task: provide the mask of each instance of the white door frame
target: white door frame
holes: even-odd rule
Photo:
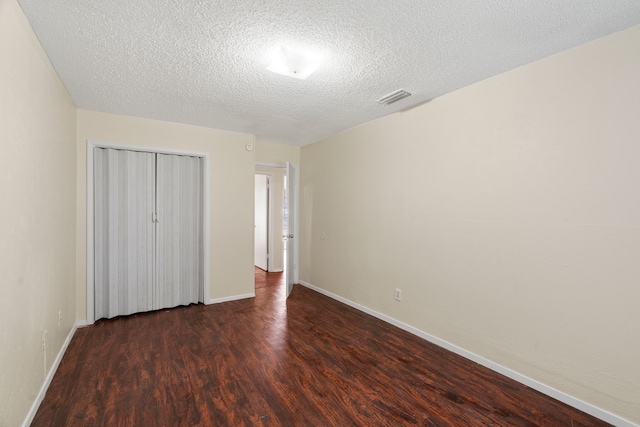
[[[300,222],[299,220],[300,212],[299,208],[300,200],[300,190],[299,185],[296,188],[296,193],[294,210],[295,216],[294,220],[295,222],[295,230],[293,230],[294,238],[298,239]],[[294,247],[294,283],[299,283],[299,253],[300,241],[296,240],[297,243]],[[286,163],[255,162],[255,166],[275,168],[284,169],[286,173],[287,164]],[[300,167],[296,167],[296,175],[295,179],[299,184]]]
[[[209,153],[184,150],[170,149],[166,148],[87,140],[87,179],[86,198],[87,220],[86,224],[87,244],[86,248],[87,258],[86,279],[87,285],[86,292],[87,296],[86,319],[87,325],[95,323],[94,268],[94,178],[94,148],[108,148],[164,154],[185,155],[203,158],[203,214],[204,222],[203,226],[204,240],[203,251],[204,287],[204,304],[210,304],[210,180],[210,164]]]
[[[273,232],[273,190],[272,192],[273,173],[269,172],[255,171],[253,175],[262,175],[267,176],[267,204],[268,202],[267,211],[267,271],[272,271],[272,255],[274,251],[273,242],[274,237]],[[254,232],[254,246],[255,244],[255,230]],[[255,192],[255,186],[254,188],[254,194]]]

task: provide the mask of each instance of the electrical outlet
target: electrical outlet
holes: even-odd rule
[[[58,326],[62,325],[61,324],[62,316],[62,310],[60,310],[58,314]]]
[[[397,288],[395,290],[395,300],[400,301],[401,301],[401,293],[402,293],[401,289]]]

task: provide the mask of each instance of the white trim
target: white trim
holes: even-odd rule
[[[256,169],[256,173],[265,174],[269,173],[274,174],[271,172],[265,172],[258,169],[260,168],[265,168],[278,169],[282,172],[282,176],[286,179],[287,173],[287,165],[285,162],[284,164],[263,162],[256,162],[255,165]],[[273,235],[273,239],[270,239],[270,261],[272,261],[271,254],[275,254],[274,247],[276,239],[281,235],[282,231],[277,232],[274,230]],[[272,222],[274,217],[273,204],[274,197],[270,191],[270,230],[273,230],[273,223]],[[283,272],[283,269],[272,269],[270,268],[266,271],[275,273],[278,272]],[[283,257],[282,263],[283,267],[285,264],[285,260]],[[283,256],[284,254],[284,250],[286,246],[285,242],[283,249]],[[276,215],[282,216],[281,212]],[[295,273],[294,276],[295,279]]]
[[[86,230],[86,322],[87,325],[93,324],[95,320],[95,299],[94,292],[95,288],[94,277],[94,264],[95,260],[94,249],[94,175],[94,147],[98,146],[97,144],[87,140],[86,157]]]
[[[202,158],[204,171],[203,178],[203,193],[204,223],[203,230],[205,238],[203,251],[204,281],[204,302],[210,301],[210,247],[211,243],[210,226],[210,154],[206,152],[201,152],[163,148],[159,147],[145,146],[91,140],[87,140],[86,189],[86,225],[87,245],[86,249],[87,257],[86,262],[87,266],[86,275],[86,318],[85,325],[94,324],[94,205],[93,176],[94,158],[93,153],[95,147],[120,149],[165,154],[172,154],[192,156]]]
[[[46,377],[22,425],[24,427],[29,427],[33,420],[44,398],[54,376],[58,368],[66,350],[77,329],[83,322],[76,322],[73,326],[63,344]]]
[[[211,285],[210,281],[211,253],[211,241],[212,239],[210,222],[211,224],[210,195],[210,184],[211,180],[210,161],[210,157],[206,152],[203,158],[204,166],[204,173],[203,194],[204,198],[203,202],[204,208],[204,222],[203,231],[205,239],[203,250],[203,257],[204,261],[203,265],[204,269],[204,293],[203,298],[205,305],[210,301],[210,289]]]
[[[295,228],[294,233],[295,239],[294,256],[293,254],[294,262],[294,266],[293,270],[294,276],[294,283],[299,283],[299,252],[301,244],[300,234],[301,212],[300,208],[301,198],[301,190],[300,179],[301,169],[299,166],[295,168],[295,175],[294,179],[295,185],[294,190],[295,194],[294,207],[294,224]]]
[[[267,187],[268,195],[268,204],[267,211],[268,219],[267,242],[267,247],[268,251],[267,258],[268,261],[267,266],[267,271],[269,272],[273,271],[274,259],[275,252],[274,249],[275,236],[276,236],[274,229],[274,193],[273,189],[275,185],[274,174],[268,171],[268,183]],[[260,174],[265,172],[256,172]],[[255,279],[254,281],[254,287],[255,285]],[[279,235],[281,235],[280,231]]]
[[[273,215],[273,190],[274,174],[271,172],[255,171],[254,175],[265,175],[268,179],[267,183],[268,201],[267,213],[268,217],[267,232],[267,272],[273,272],[271,268],[273,264],[274,244]],[[254,245],[255,243],[255,227],[254,229]],[[254,187],[254,194],[255,192],[255,185]],[[254,257],[255,255],[255,249],[254,251]]]
[[[294,236],[300,236],[300,196],[301,192],[300,185],[300,166],[294,166],[296,175],[294,178],[295,184],[295,190],[294,211],[295,215],[294,220],[295,228],[293,231]],[[300,241],[299,238],[294,248],[294,270],[293,268],[294,283],[298,283],[299,279],[299,251]],[[285,177],[286,175],[287,163],[282,164],[265,162],[255,162],[255,167],[265,167],[285,169]]]
[[[217,298],[216,298],[209,300],[209,304],[214,304],[233,301],[250,298],[255,298],[255,293],[247,293],[249,294],[236,295],[227,297]]]
[[[632,422],[610,412],[590,404],[579,399],[533,379],[448,342],[379,312],[301,280],[297,282],[306,287],[361,311],[426,340],[434,344],[490,369],[542,393],[575,408],[618,427],[640,427],[639,425]]]
[[[92,147],[120,149],[132,151],[147,152],[151,153],[166,154],[184,155],[196,157],[204,157],[209,155],[210,153],[177,149],[170,149],[162,147],[147,146],[130,144],[113,142],[109,142],[93,140],[87,140],[87,145],[91,144]]]
[[[265,162],[255,162],[255,166],[258,167],[262,167],[286,169],[286,164],[273,163]]]

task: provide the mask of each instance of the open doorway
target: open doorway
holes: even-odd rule
[[[256,166],[255,175],[255,217],[254,242],[255,288],[275,286],[285,285],[286,251],[285,237],[286,233],[286,196],[285,192],[286,168],[273,166]]]
[[[268,272],[283,272],[285,268],[284,259],[285,244],[284,239],[283,223],[285,219],[285,210],[284,180],[286,176],[286,170],[272,167],[256,167],[255,178],[255,216],[254,239],[254,265]]]
[[[295,167],[288,162],[283,165],[277,165],[260,163],[256,163],[256,173],[271,173],[273,178],[269,188],[269,237],[268,241],[269,255],[269,261],[268,272],[277,272],[284,271],[286,284],[285,291],[288,298],[298,277],[297,265],[298,261],[298,236],[297,216],[298,208],[298,173]],[[287,225],[286,234],[284,228],[285,219]],[[286,263],[285,260],[285,245],[286,247]]]
[[[271,214],[270,209],[270,194],[271,174],[255,173],[255,180],[254,227],[254,266],[265,271],[269,271],[270,264],[274,264],[270,260],[270,256],[269,243],[270,232],[269,227]]]

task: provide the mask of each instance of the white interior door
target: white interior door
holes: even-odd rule
[[[157,154],[156,209],[156,273],[154,291],[154,309],[174,307],[193,303],[204,302],[204,269],[202,255],[203,245],[203,163],[200,157],[180,155]]]
[[[154,229],[151,216],[154,211],[155,154],[115,149],[95,148],[94,155],[94,275],[94,297],[95,319],[107,318],[152,310],[153,282],[153,265]]]
[[[295,252],[297,237],[295,236],[296,224],[296,187],[296,168],[287,162],[287,182],[286,189],[287,211],[287,225],[286,246],[286,260],[285,264],[286,268],[286,292],[287,298],[291,293],[295,280],[294,271],[295,273]]]
[[[254,264],[263,270],[268,271],[268,201],[269,197],[268,192],[268,176],[257,174],[255,176],[255,220],[254,243]]]
[[[94,319],[107,318],[204,301],[204,287],[205,275],[203,259],[204,243],[203,161],[201,157],[162,154],[96,147],[94,155]]]

